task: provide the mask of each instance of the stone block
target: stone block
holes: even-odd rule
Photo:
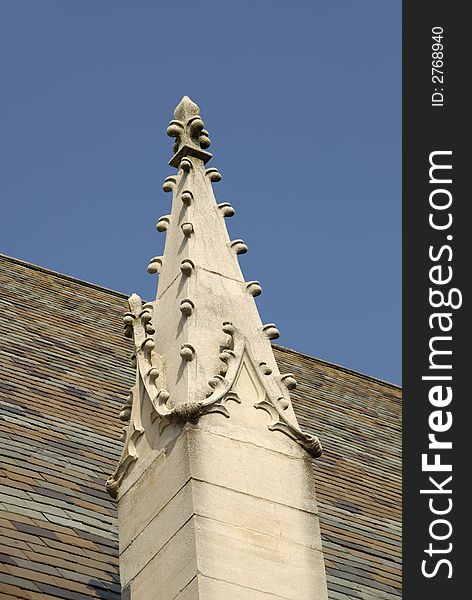
[[[189,456],[187,446],[187,435],[185,429],[181,435],[152,461],[148,467],[127,491],[120,496],[118,504],[118,524],[120,536],[120,552],[124,551],[130,543],[173,497],[183,488],[190,478]]]
[[[198,590],[200,596],[189,597],[188,600],[278,600],[287,600],[285,597],[271,593],[267,593],[219,580],[209,578],[202,575],[198,575]]]
[[[310,512],[316,512],[316,506],[313,468],[308,459],[291,457],[256,445],[195,429],[188,429],[189,451],[191,475],[193,478],[261,498]]]
[[[195,548],[195,526],[192,518],[165,544],[157,554],[134,578],[130,583],[130,596],[132,600],[174,600],[185,588],[197,574],[197,556]]]
[[[140,600],[157,597],[161,600],[246,599],[283,598],[287,600],[326,600],[326,587],[311,462],[304,457],[272,450],[246,440],[237,439],[194,426],[187,426],[173,443],[156,457],[119,499],[120,557],[122,586],[130,585],[131,597]],[[197,569],[205,578],[192,581],[197,573]]]
[[[120,556],[120,574],[122,585],[127,585],[161,550],[169,541],[185,524],[193,516],[192,483],[190,480],[156,515],[150,522],[124,550]]]
[[[325,579],[323,557],[320,551],[298,544],[201,517],[195,517],[196,533],[196,545],[198,570],[202,575],[253,590],[292,600],[327,600],[327,591]]]
[[[199,577],[197,574],[191,582],[187,584],[185,588],[175,596],[174,600],[201,600],[202,596],[200,594],[200,590]]]
[[[321,551],[321,542],[318,516],[315,514],[277,503],[192,479],[194,510],[196,515],[216,520],[248,530],[304,545]]]

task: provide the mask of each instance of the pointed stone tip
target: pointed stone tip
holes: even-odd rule
[[[191,166],[191,162],[185,158],[191,156],[201,159],[205,165],[212,156],[206,149],[212,144],[200,114],[200,110],[197,104],[190,99],[186,94],[181,100],[175,109],[174,114],[174,118],[170,123],[167,129],[167,135],[176,140],[173,146],[173,156],[169,163],[171,166],[184,169],[184,165]],[[171,186],[166,185],[165,192]]]
[[[197,104],[191,100],[190,96],[184,95],[179,103],[175,108],[174,115],[178,120],[182,120],[187,119],[191,116],[199,115],[200,110]]]

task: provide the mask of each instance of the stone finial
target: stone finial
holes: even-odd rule
[[[200,116],[200,108],[188,96],[184,96],[174,111],[175,118],[169,124],[167,131],[167,136],[175,138],[175,142],[173,148],[174,155],[169,163],[172,166],[179,167],[183,158],[187,156],[192,156],[202,159],[205,164],[213,155],[205,149],[210,146],[211,142],[205,129],[204,123]]]
[[[317,439],[301,431],[291,404],[290,392],[297,384],[292,374],[280,375],[270,342],[281,335],[274,323],[262,324],[254,299],[262,293],[259,281],[246,281],[240,269],[238,256],[249,251],[242,239],[230,240],[224,219],[235,212],[228,202],[218,203],[212,186],[222,178],[217,168],[205,166],[211,155],[206,149],[209,143],[198,106],[185,95],[177,107],[167,133],[176,139],[171,165],[178,168],[178,173],[165,179],[163,190],[172,194],[171,213],[159,218],[156,230],[167,233],[163,256],[152,257],[147,268],[149,273],[158,275],[158,287],[155,301],[145,303],[133,295],[130,299],[130,309],[124,317],[125,335],[134,340],[136,379],[132,403],[122,407],[121,417],[128,425],[123,456],[109,487],[114,490],[135,460],[144,460],[146,440],[140,435],[147,430],[150,440],[177,434],[171,426],[215,412],[229,419],[239,401],[244,408],[249,425],[259,420],[254,413],[260,408],[268,413],[266,428],[259,435],[267,435],[267,431],[279,431],[294,440],[315,457],[322,451]],[[148,423],[140,417],[149,414],[153,416]],[[250,379],[253,383],[251,390],[244,389]]]
[[[258,281],[246,281],[239,265],[239,255],[248,251],[242,239],[230,240],[224,219],[235,213],[228,202],[218,204],[213,187],[222,177],[214,167],[207,168],[209,140],[197,105],[185,96],[177,107],[167,133],[176,139],[171,164],[178,172],[165,180],[163,190],[172,196],[171,210],[158,220],[157,229],[166,233],[164,255],[152,257],[147,270],[158,277],[156,300],[145,302],[135,294],[129,298],[123,331],[132,342],[135,382],[118,414],[124,431],[123,450],[116,469],[106,484],[109,494],[118,499],[118,525],[120,541],[120,578],[125,596],[138,600],[182,597],[203,600],[211,598],[295,598],[299,600],[328,600],[310,458],[321,455],[319,438],[300,430],[289,393],[297,387],[294,375],[280,372],[270,341],[280,336],[274,323],[263,324],[254,300],[262,291]]]

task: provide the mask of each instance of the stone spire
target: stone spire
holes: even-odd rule
[[[121,522],[126,498],[134,497],[146,474],[182,439],[221,458],[227,441],[232,439],[235,454],[252,444],[302,458],[305,451],[314,457],[320,456],[321,449],[318,439],[300,431],[290,400],[290,390],[297,385],[292,373],[280,374],[270,342],[280,336],[275,325],[261,322],[254,298],[262,292],[258,281],[244,281],[237,256],[248,251],[242,239],[230,240],[224,221],[235,213],[230,203],[216,203],[212,185],[222,179],[217,169],[204,167],[212,156],[208,149],[210,141],[197,105],[185,95],[176,108],[166,133],[175,139],[170,165],[177,169],[177,173],[167,178],[163,186],[164,192],[172,192],[172,206],[170,214],[160,217],[155,227],[166,235],[164,254],[151,259],[147,270],[159,277],[156,300],[144,303],[136,294],[129,298],[129,310],[124,317],[125,334],[134,340],[136,371],[136,382],[119,416],[125,424],[123,453],[116,471],[107,483],[109,494],[120,498]],[[120,546],[127,558],[135,541],[120,528]],[[136,576],[127,559],[122,569],[126,585]],[[132,526],[134,534],[145,538],[144,533]],[[166,476],[162,471],[162,481],[156,480],[155,485],[161,487]],[[192,463],[192,452],[181,461]],[[143,592],[136,600],[149,597]],[[209,447],[202,440],[213,440]]]

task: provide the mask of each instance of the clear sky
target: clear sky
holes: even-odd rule
[[[164,236],[155,232],[156,219],[170,210],[170,195],[162,193],[162,180],[174,170],[167,165],[173,141],[164,134],[176,104],[185,93],[200,105],[212,142],[213,161],[224,177],[215,187],[218,202],[230,201],[237,215],[226,221],[232,237],[245,239],[250,251],[239,260],[247,280],[259,279],[264,293],[257,300],[264,322],[275,322],[281,331],[280,344],[389,381],[401,382],[401,0],[257,0],[181,2],[136,0],[1,0],[0,5],[0,187],[1,201],[0,252],[103,286],[150,299],[155,295],[156,279],[145,272],[149,258],[162,253]]]

